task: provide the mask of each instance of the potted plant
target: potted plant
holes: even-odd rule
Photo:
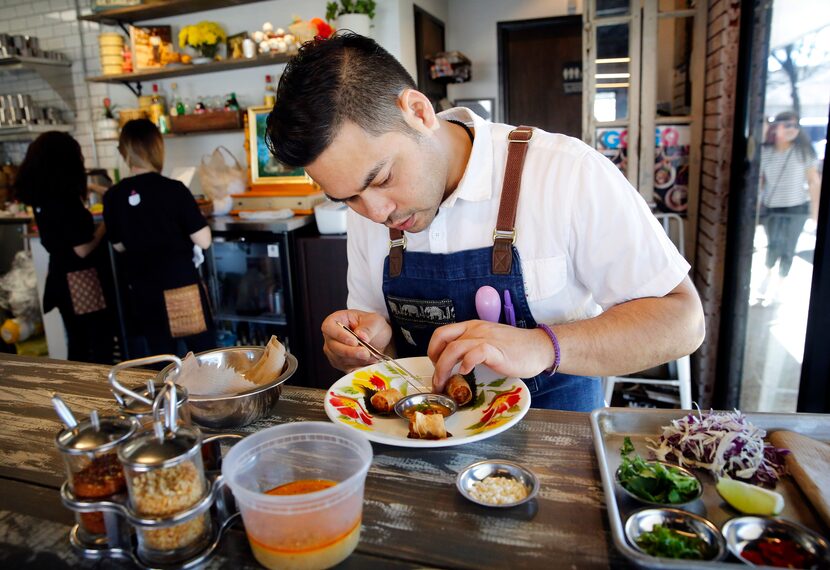
[[[226,34],[223,28],[217,23],[208,21],[203,21],[196,24],[183,27],[179,33],[179,44],[181,48],[188,46],[196,50],[202,56],[193,59],[193,64],[206,63],[215,59],[217,54],[218,47],[226,41]]]
[[[119,124],[114,115],[114,107],[108,97],[103,100],[104,109],[102,117],[95,122],[95,136],[97,140],[103,140],[118,139]]]
[[[326,19],[330,21],[336,20],[335,28],[338,30],[349,30],[360,35],[369,36],[370,32],[371,20],[374,18],[376,6],[375,0],[341,0],[327,3]]]

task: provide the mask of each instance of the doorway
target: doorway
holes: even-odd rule
[[[505,123],[516,125],[523,124],[532,125],[550,132],[560,133],[579,138],[582,132],[582,16],[561,17],[497,23],[499,83],[501,115]]]
[[[827,275],[821,273],[821,258],[827,247],[827,193],[821,191],[830,104],[830,11],[807,1],[746,2],[746,15],[742,12],[741,40],[746,60],[738,67],[753,70],[738,95],[736,114],[745,124],[737,122],[735,132],[750,132],[748,139],[738,141],[746,151],[733,159],[733,170],[747,167],[730,203],[730,225],[735,240],[727,250],[724,312],[735,316],[733,327],[722,331],[730,359],[725,365],[725,389],[721,399],[725,407],[739,406],[742,410],[767,412],[828,411],[826,365],[826,330],[807,325],[826,318],[820,303],[826,303]]]
[[[430,74],[430,65],[428,57],[445,50],[445,27],[444,22],[416,5],[413,5],[414,15],[418,89],[428,97],[436,110],[440,110],[439,102],[447,97],[447,84],[433,80]]]

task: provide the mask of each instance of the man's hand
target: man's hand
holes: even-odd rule
[[[460,363],[459,373],[466,374],[479,364],[484,364],[496,372],[505,376],[525,378],[534,376],[551,367],[555,359],[555,352],[552,343],[544,331],[537,329],[524,329],[478,320],[474,320],[442,326],[433,333],[428,349],[428,355],[435,366],[433,377],[433,390],[441,394],[456,364]]]
[[[324,321],[321,328],[324,338],[324,352],[333,367],[346,372],[375,363],[376,359],[351,336],[337,324],[339,322],[349,327],[363,340],[384,352],[391,342],[392,330],[388,322],[380,314],[355,310],[342,310],[331,314]]]

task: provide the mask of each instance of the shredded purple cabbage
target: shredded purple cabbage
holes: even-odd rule
[[[649,440],[649,448],[658,460],[674,462],[682,466],[701,468],[711,471],[717,477],[727,476],[750,483],[773,488],[778,479],[786,473],[785,457],[790,450],[777,448],[764,441],[767,432],[751,424],[740,411],[728,412],[715,412],[711,410],[707,413],[693,412],[663,427],[658,441]]]

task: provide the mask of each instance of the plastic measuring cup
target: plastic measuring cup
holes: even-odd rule
[[[233,447],[224,459],[222,473],[238,504],[254,556],[263,566],[273,569],[321,569],[334,566],[349,556],[359,541],[365,478],[372,459],[372,449],[367,439],[356,431],[325,422],[298,422],[271,427],[247,437]],[[334,485],[319,491],[303,494],[277,495],[265,494],[268,490],[299,481],[331,481]]]

